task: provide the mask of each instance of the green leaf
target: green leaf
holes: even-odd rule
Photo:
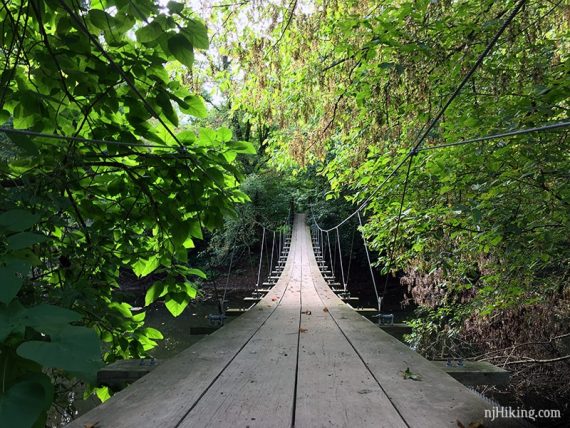
[[[184,221],[180,221],[182,222],[177,222],[173,225],[171,230],[172,232],[172,239],[175,245],[177,246],[181,245],[185,242],[189,235],[190,231],[190,222]]]
[[[9,303],[17,294],[23,283],[23,279],[28,273],[31,265],[19,260],[12,260],[7,262],[4,266],[0,266],[0,302]]]
[[[97,370],[103,365],[101,359],[99,340],[94,330],[84,327],[70,326],[66,326],[57,333],[50,336],[50,341],[31,341],[25,342],[17,348],[17,354],[22,357],[36,362],[47,368],[57,368],[62,369],[91,383],[95,383]]]
[[[106,30],[113,25],[113,17],[106,12],[102,10],[98,9],[91,9],[88,13],[88,18],[94,26],[102,30]]]
[[[154,283],[147,291],[145,295],[145,306],[148,306],[155,301],[166,294],[168,290],[165,288],[164,282],[160,281]]]
[[[187,296],[193,299],[196,297],[197,293],[197,288],[195,284],[188,281],[184,281],[184,286]]]
[[[217,132],[213,129],[203,127],[199,129],[199,137],[197,141],[201,146],[214,146],[217,144],[218,138]]]
[[[203,100],[200,96],[194,95],[190,95],[184,98],[185,106],[181,106],[181,111],[192,116],[200,118],[207,118],[208,112],[206,106]]]
[[[47,241],[49,239],[47,236],[35,233],[29,232],[23,232],[7,237],[8,250],[18,250],[30,247],[35,244]]]
[[[249,142],[245,141],[236,141],[234,142],[229,142],[228,145],[232,150],[238,153],[249,154],[255,155],[257,152],[253,144]]]
[[[173,56],[181,63],[189,68],[191,68],[193,64],[194,60],[193,46],[184,35],[180,34],[175,34],[168,39],[168,48]]]
[[[35,329],[41,332],[50,332],[61,328],[72,322],[78,321],[82,318],[80,314],[69,309],[49,304],[40,304],[36,306],[28,308],[25,313],[25,317],[26,325]]]
[[[222,127],[217,130],[218,136],[219,141],[223,142],[227,142],[231,141],[232,137],[232,132],[229,128],[223,127]]]
[[[189,144],[193,143],[196,139],[196,135],[195,135],[194,131],[183,131],[179,133],[178,132],[177,137],[181,142],[185,144]]]
[[[133,271],[138,277],[142,277],[146,276],[151,273],[155,270],[160,266],[160,258],[157,254],[157,256],[153,256],[146,260],[142,259],[137,260],[132,266]]]
[[[189,223],[189,230],[190,236],[194,237],[201,240],[203,239],[201,224],[199,220],[195,220],[190,222]]]
[[[191,268],[186,271],[188,274],[195,275],[201,278],[206,279],[207,279],[207,275],[201,270],[196,268]]]
[[[38,373],[34,373],[10,387],[0,395],[0,420],[3,426],[14,428],[29,428],[35,425],[40,418],[49,408],[53,399],[53,387],[49,379],[46,375]]]
[[[23,336],[25,330],[26,324],[23,320],[23,313],[27,310],[16,300],[7,305],[0,305],[0,343],[4,341],[10,334],[15,333],[19,334]]]
[[[103,386],[104,387],[99,387],[95,388],[95,392],[97,396],[101,402],[104,402],[110,398],[111,398],[110,390],[109,387]]]
[[[10,118],[11,114],[9,111],[5,110],[1,109],[3,110],[0,110],[0,125],[3,125]]]
[[[165,305],[171,314],[175,317],[179,316],[182,313],[189,303],[190,299],[187,293],[171,293],[166,296]]]
[[[184,9],[185,5],[182,3],[173,1],[169,1],[167,4],[167,7],[170,13],[173,14],[177,14],[181,13]]]
[[[183,32],[187,37],[194,47],[198,49],[209,49],[209,41],[206,26],[202,22],[195,20],[191,20],[184,29]]]
[[[160,107],[164,115],[174,126],[178,126],[178,118],[173,108],[171,103],[170,98],[166,92],[160,92],[156,98],[156,102]]]
[[[154,21],[149,24],[145,25],[145,26],[138,29],[135,33],[138,42],[143,43],[149,43],[154,41],[158,39],[164,32],[161,26],[157,21]]]
[[[162,333],[158,330],[150,327],[145,327],[147,328],[144,328],[143,332],[147,337],[151,339],[155,339],[159,340],[160,339],[164,339],[164,337]]]
[[[7,211],[0,215],[0,226],[6,228],[11,231],[22,231],[26,230],[30,228],[37,223],[39,219],[39,215],[33,214],[26,210],[18,209]]]

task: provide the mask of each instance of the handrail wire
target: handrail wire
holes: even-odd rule
[[[122,141],[95,139],[73,136],[67,136],[56,134],[45,133],[36,131],[3,127],[0,127],[0,132],[12,134],[51,139],[55,139],[62,140],[85,143],[86,144],[109,145],[114,145],[131,147],[150,148],[169,149],[173,149],[173,147],[165,145],[138,143],[131,143]],[[173,154],[177,154],[181,151],[177,150],[171,153]]]
[[[564,122],[559,122],[538,127],[521,129],[495,134],[464,140],[457,141],[452,143],[443,144],[432,146],[425,146],[417,150],[419,151],[425,151],[443,148],[452,147],[496,139],[513,136],[521,135],[536,132],[559,129],[570,127],[570,121],[566,121]]]

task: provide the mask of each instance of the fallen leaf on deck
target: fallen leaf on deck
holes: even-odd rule
[[[323,312],[329,312],[329,310],[326,306],[324,309],[323,307]]]
[[[414,373],[408,368],[404,371],[399,372],[401,373],[404,379],[410,379],[416,381],[420,381],[421,379],[420,375]]]
[[[307,332],[307,329],[305,328],[299,328],[299,332],[302,333]]]
[[[307,311],[302,312],[302,314],[309,315],[311,315],[311,311],[307,310]]]
[[[84,425],[84,428],[97,428],[99,423],[100,422],[96,422],[92,424],[91,423],[87,424]]]

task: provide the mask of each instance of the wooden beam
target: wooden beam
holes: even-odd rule
[[[452,366],[448,366],[447,361],[431,361],[435,366],[444,371],[458,381],[467,386],[484,385],[505,385],[509,383],[510,379],[510,372],[499,367],[495,366],[488,362],[480,361],[463,361],[463,365],[459,366],[456,361],[452,361]]]

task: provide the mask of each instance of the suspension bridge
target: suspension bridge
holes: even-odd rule
[[[336,295],[323,277],[317,261],[320,250],[313,247],[319,240],[311,238],[304,214],[295,215],[291,238],[282,245],[287,256],[280,277],[253,309],[163,364],[95,409],[72,422],[70,427],[284,427],[420,427],[458,426],[458,421],[465,426],[484,419],[485,410],[490,411],[491,405],[434,365],[360,315]],[[485,426],[518,426],[513,420],[485,420]]]

